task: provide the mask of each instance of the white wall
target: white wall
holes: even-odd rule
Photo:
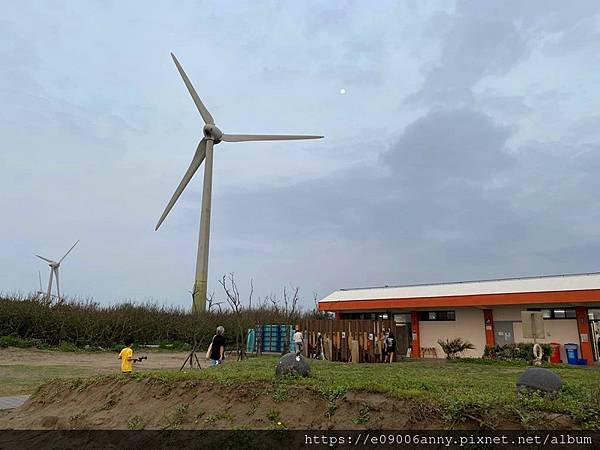
[[[547,320],[543,321],[546,334],[546,339],[538,339],[538,343],[549,343],[556,342],[561,344],[561,359],[566,363],[566,354],[563,346],[567,343],[575,343],[580,345],[577,323],[576,319],[565,319]],[[493,315],[494,321],[512,321],[514,334],[515,343],[522,343],[520,342],[532,343],[534,339],[524,339],[522,331],[521,312],[527,310],[528,306],[498,307],[493,309]],[[535,305],[536,308],[542,308],[545,306]],[[548,308],[560,307],[556,305]]]
[[[445,354],[437,342],[440,339],[445,340],[459,337],[472,343],[476,349],[465,352],[464,357],[482,357],[486,344],[483,312],[481,309],[473,308],[455,308],[456,321],[422,321],[419,323],[420,329],[420,347],[435,347],[438,358],[445,358]]]

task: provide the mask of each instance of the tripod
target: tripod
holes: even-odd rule
[[[197,367],[199,370],[201,368],[199,360],[196,353],[196,348],[200,347],[202,343],[203,339],[200,340],[200,343],[197,347],[196,338],[194,338],[194,342],[190,353],[186,358],[183,364],[179,370],[180,371],[182,371],[188,362],[189,361],[190,370],[194,368],[194,360],[196,361]]]

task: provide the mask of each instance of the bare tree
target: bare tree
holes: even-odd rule
[[[251,277],[250,284],[249,302],[249,308],[251,311],[252,307],[252,296],[254,291],[253,284],[253,280]]]
[[[284,285],[283,292],[283,313],[286,323],[285,333],[284,348],[284,353],[289,352],[289,343],[290,335],[289,337],[290,328],[294,323],[298,312],[297,308],[299,297],[299,287],[292,288],[293,293],[291,296],[289,295],[286,287]]]
[[[229,273],[229,277],[223,276],[219,282],[222,286],[225,292],[227,297],[226,299],[233,312],[235,320],[235,325],[236,329],[234,330],[236,341],[236,350],[238,357],[237,356],[238,361],[246,358],[245,345],[245,336],[246,334],[243,328],[243,308],[241,302],[240,295],[235,282],[233,273]]]

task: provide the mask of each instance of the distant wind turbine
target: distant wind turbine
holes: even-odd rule
[[[47,297],[47,301],[50,302],[51,300],[51,291],[53,279],[53,275],[56,279],[57,297],[59,301],[60,299],[59,274],[59,269],[62,262],[78,243],[79,239],[65,254],[58,262],[42,256],[36,255],[39,258],[45,261],[49,264],[50,269],[50,273],[48,286]],[[40,290],[41,288],[41,278],[40,280]]]
[[[187,170],[166,207],[154,230],[158,229],[205,158],[200,228],[196,267],[195,281],[193,289],[193,312],[205,311],[207,286],[211,200],[213,157],[213,146],[223,141],[229,142],[289,140],[319,139],[324,136],[304,135],[260,135],[238,134],[224,134],[215,124],[214,119],[201,100],[179,62],[173,53],[170,54],[205,124],[203,128],[204,137],[198,145],[190,165]]]

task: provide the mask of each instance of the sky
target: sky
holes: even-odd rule
[[[226,133],[320,134],[326,138],[316,141],[219,144],[215,148],[209,273],[209,289],[218,301],[224,297],[218,279],[233,272],[244,302],[252,279],[255,299],[297,286],[305,309],[338,288],[424,283],[600,271],[600,112],[600,4],[596,1],[382,1],[377,4],[355,1],[292,1],[78,2],[78,1],[6,2],[0,21],[0,292],[27,293],[38,289],[38,270],[46,287],[49,267],[34,254],[59,259],[77,239],[81,241],[61,266],[61,293],[106,304],[124,301],[151,302],[189,308],[195,269],[202,185],[202,167],[158,231],[153,228],[190,162],[202,132],[202,121],[168,53],[174,51],[217,124]]]

